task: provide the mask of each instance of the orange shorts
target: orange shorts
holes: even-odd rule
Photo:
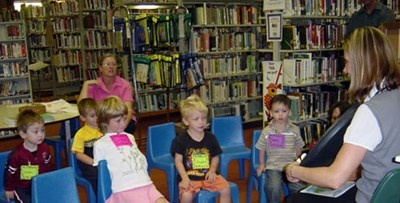
[[[214,181],[203,180],[199,181],[193,181],[189,182],[191,183],[189,187],[186,189],[180,187],[179,189],[179,193],[180,195],[185,192],[192,192],[197,193],[201,190],[207,190],[213,192],[219,191],[220,189],[224,188],[228,188],[230,187],[228,182],[227,182],[223,176],[220,175],[216,176],[216,177]]]

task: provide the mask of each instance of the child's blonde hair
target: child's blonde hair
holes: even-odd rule
[[[98,110],[98,118],[97,120],[99,128],[102,133],[106,133],[106,129],[109,122],[112,118],[115,118],[120,116],[127,115],[128,111],[128,109],[126,105],[119,97],[115,96],[109,96],[103,100],[99,105]]]
[[[35,123],[44,124],[44,120],[40,115],[32,110],[28,109],[19,113],[18,117],[17,118],[17,127],[18,131],[22,131],[26,133],[28,128]]]
[[[191,111],[196,110],[197,110],[203,113],[208,114],[208,108],[198,95],[194,94],[183,100],[181,100],[179,106],[180,106],[180,110],[182,117],[183,118],[184,118],[190,115]]]
[[[80,115],[85,116],[87,115],[88,110],[95,110],[96,113],[98,109],[98,105],[96,101],[92,98],[84,98],[77,104],[78,110]]]

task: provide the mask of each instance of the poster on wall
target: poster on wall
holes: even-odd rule
[[[266,25],[267,33],[267,40],[268,42],[275,41],[282,41],[282,13],[267,13],[266,16],[267,21]]]
[[[271,101],[273,97],[277,94],[279,94],[283,93],[282,86],[282,61],[262,61],[263,83],[263,121],[266,123],[270,121],[271,117],[270,111]]]

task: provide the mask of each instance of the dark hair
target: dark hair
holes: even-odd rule
[[[331,121],[333,112],[335,108],[339,108],[340,112],[340,115],[343,115],[345,111],[351,107],[351,104],[347,101],[340,101],[336,103],[329,109],[328,114],[328,124],[331,125],[332,125]]]
[[[271,107],[272,109],[272,105],[276,103],[280,103],[285,105],[286,106],[290,109],[291,109],[291,101],[289,97],[287,95],[283,94],[278,94],[274,96],[271,101]]]

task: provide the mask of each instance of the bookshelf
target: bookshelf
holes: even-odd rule
[[[189,41],[189,52],[195,56],[193,60],[197,61],[203,80],[198,88],[194,88],[191,92],[197,93],[207,104],[210,110],[210,117],[214,117],[236,115],[242,116],[244,122],[261,121],[260,110],[262,107],[262,87],[260,84],[262,80],[262,75],[261,64],[258,63],[259,58],[258,51],[263,45],[258,41],[262,41],[263,29],[266,23],[260,23],[259,17],[262,15],[261,2],[257,1],[245,2],[247,1],[220,1],[216,2],[208,1],[203,2],[183,2],[184,6],[192,13],[192,29]]]
[[[19,11],[2,9],[0,12],[0,59],[0,105],[27,103],[32,102],[32,94],[30,78],[30,74],[28,68],[29,61],[26,46],[26,38],[25,25],[22,19],[22,15]],[[0,137],[14,135],[15,132],[11,130],[2,130],[0,133]]]
[[[22,5],[21,10],[24,14],[24,19],[26,27],[28,40],[27,47],[29,59],[29,64],[40,62],[50,64],[51,60],[51,50],[48,32],[49,26],[48,14],[45,6],[34,6],[30,5],[28,6]],[[54,94],[53,89],[54,91],[53,75],[52,70],[49,66],[39,71],[31,72],[31,82],[34,99],[34,101],[41,101],[43,98]]]

